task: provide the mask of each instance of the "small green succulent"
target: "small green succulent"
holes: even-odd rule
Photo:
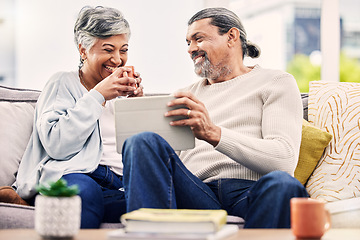
[[[67,182],[66,180],[62,178],[55,182],[51,182],[47,185],[39,185],[35,188],[39,193],[45,196],[62,197],[70,197],[78,194],[79,190],[77,185],[67,186]]]

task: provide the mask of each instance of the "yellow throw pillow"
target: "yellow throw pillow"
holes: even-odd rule
[[[303,120],[302,131],[302,137],[300,149],[299,158],[298,164],[295,170],[295,177],[304,185],[305,185],[316,166],[323,154],[324,150],[328,145],[332,138],[331,134],[316,127],[311,124],[305,120]]]

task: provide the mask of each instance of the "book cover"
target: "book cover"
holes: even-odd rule
[[[121,221],[125,226],[126,232],[160,233],[212,233],[217,231],[226,224],[227,214],[226,210],[204,210],[182,209],[158,209],[142,208],[122,215]]]

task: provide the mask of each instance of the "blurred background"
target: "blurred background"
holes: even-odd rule
[[[135,65],[135,71],[140,72],[143,79],[144,91],[154,93],[172,92],[197,80],[197,76],[193,73],[193,64],[187,53],[187,46],[185,40],[188,19],[199,10],[207,7],[222,6],[232,10],[240,17],[247,32],[249,40],[259,45],[262,51],[260,58],[254,60],[246,59],[246,64],[250,65],[259,64],[263,67],[279,69],[289,72],[294,75],[302,92],[307,92],[309,81],[320,80],[322,57],[320,46],[320,37],[322,2],[327,0],[138,0],[30,0],[0,0],[0,85],[37,89],[41,90],[51,75],[56,72],[77,70],[79,56],[73,40],[73,28],[79,10],[86,5],[115,7],[122,11],[130,25],[132,33],[129,45],[129,59],[127,65]],[[340,42],[340,81],[360,82],[360,0],[339,0]]]

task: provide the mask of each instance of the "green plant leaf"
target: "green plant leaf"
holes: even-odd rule
[[[66,180],[62,178],[55,182],[51,182],[47,185],[39,185],[35,188],[39,193],[45,196],[64,197],[70,197],[78,194],[79,190],[78,185],[67,186],[67,184]]]

